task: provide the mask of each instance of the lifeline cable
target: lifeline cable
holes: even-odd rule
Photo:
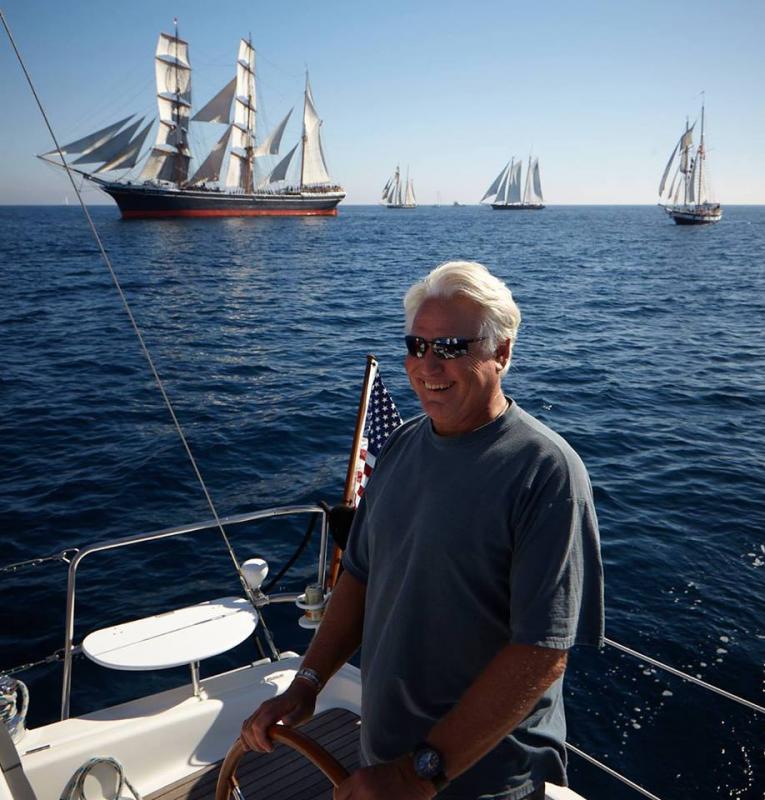
[[[765,713],[765,708],[749,700],[722,689],[668,665],[608,638],[603,639],[606,644],[625,653],[683,679],[722,696],[759,713]]]
[[[278,654],[271,635],[257,606],[254,594],[244,578],[240,566],[206,485],[158,372],[153,361],[112,264],[66,160],[17,46],[2,9],[0,9],[0,19],[54,144],[101,254],[130,321],[132,327],[182,443],[215,521],[227,548],[247,597],[259,618],[273,657],[278,661]]]

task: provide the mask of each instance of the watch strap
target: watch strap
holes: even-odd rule
[[[318,672],[310,668],[301,667],[297,672],[295,676],[295,680],[302,680],[311,684],[315,689],[317,693],[320,692],[323,687],[323,682]]]

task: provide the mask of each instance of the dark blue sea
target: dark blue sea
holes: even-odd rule
[[[552,207],[536,214],[498,214],[480,207],[422,207],[410,212],[342,206],[338,218],[122,222],[114,207],[94,207],[93,216],[221,516],[274,505],[340,500],[366,354],[372,352],[404,418],[419,411],[403,371],[401,298],[407,286],[438,263],[455,257],[481,260],[510,284],[524,317],[505,389],[520,405],[565,436],[585,459],[594,485],[606,568],[607,636],[762,705],[765,696],[765,207],[728,207],[720,225],[678,228],[655,207]],[[80,209],[2,207],[0,211],[0,566],[87,544],[204,519],[211,515]],[[601,652],[573,651],[567,677],[570,741],[666,800],[762,799],[765,794],[764,717],[607,647]],[[101,626],[240,591],[218,532],[92,556],[83,563],[78,584],[76,640]],[[40,660],[63,646],[66,564],[52,561],[0,574],[0,669]],[[73,714],[187,681],[187,672],[111,673],[80,658],[74,666]],[[240,559],[264,554],[276,572],[304,537],[302,520],[236,530],[230,535]],[[30,725],[57,718],[62,667],[50,663],[21,674],[31,688]],[[569,771],[572,786],[591,800],[640,797],[572,754]],[[266,615],[282,648],[303,649],[307,634],[296,626],[297,610],[276,606]],[[309,579],[316,539],[279,586],[299,591]],[[203,675],[258,654],[249,644],[202,665]],[[423,625],[439,609],[422,608]]]

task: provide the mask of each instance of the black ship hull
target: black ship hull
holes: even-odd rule
[[[687,209],[667,209],[667,212],[676,224],[681,225],[694,225],[709,224],[719,222],[722,216],[722,211],[719,207],[709,207],[691,210]]]
[[[100,188],[115,200],[124,219],[198,217],[294,216],[336,216],[337,206],[346,195],[339,187],[326,190],[244,193],[234,193],[209,189],[180,189],[157,186],[99,182]]]
[[[544,204],[519,203],[517,204],[498,204],[494,203],[490,206],[495,210],[509,210],[516,211],[539,210],[546,208]]]

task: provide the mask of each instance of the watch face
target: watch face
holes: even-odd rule
[[[438,775],[441,771],[441,758],[439,754],[435,749],[425,748],[415,753],[414,762],[415,771],[418,776],[422,778],[429,779]]]

